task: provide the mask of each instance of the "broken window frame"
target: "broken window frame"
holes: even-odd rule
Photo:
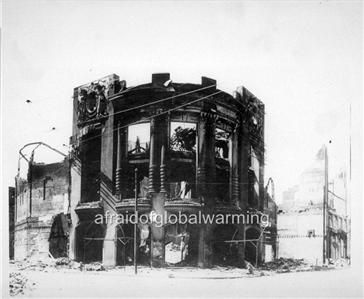
[[[127,127],[127,148],[128,156],[132,156],[131,157],[139,155],[149,155],[150,150],[151,130],[151,125],[149,121],[145,121],[143,122],[139,122],[135,124],[132,124]],[[140,140],[138,135],[136,133],[136,138],[135,142],[131,140],[130,133],[131,135],[131,128],[138,126],[144,126],[145,124],[147,128],[144,128],[149,132],[145,132],[145,136],[148,136],[148,141],[142,142]],[[135,144],[135,147],[133,147],[129,148],[131,143]],[[139,142],[139,146],[137,146],[138,141]],[[143,131],[142,129],[139,131]]]
[[[166,232],[164,238],[164,249],[166,253],[166,247],[170,244],[179,246],[179,249],[176,251],[180,251],[181,255],[181,259],[178,261],[174,263],[170,262],[167,262],[165,253],[165,262],[169,264],[175,265],[183,262],[187,260],[189,252],[189,245],[191,238],[191,232],[189,231],[189,227],[188,223],[183,224],[181,223],[175,222],[177,223],[170,224],[166,226]],[[169,234],[170,227],[174,229],[173,230],[172,234]],[[180,239],[180,241],[176,242],[177,239]],[[171,241],[167,242],[168,238]]]
[[[198,152],[198,123],[193,121],[187,121],[175,120],[169,122],[168,139],[168,150],[170,154],[171,158],[170,165],[174,163],[181,165],[181,168],[186,167],[192,167],[194,175],[191,181],[188,176],[187,180],[173,181],[173,173],[170,168],[169,181],[169,193],[172,199],[191,200],[196,197],[196,180],[197,174]],[[172,147],[172,137],[175,131],[178,127],[182,127],[182,129],[194,129],[194,143],[191,150],[186,149],[180,150]],[[176,192],[172,192],[173,184],[176,188],[180,188],[177,195]],[[190,186],[189,190],[183,189],[182,190],[183,182],[185,182],[185,186]],[[172,131],[172,129],[175,125],[175,127]],[[188,166],[185,164],[190,164]],[[176,170],[176,167],[173,169]]]
[[[168,149],[173,152],[179,152],[192,153],[197,154],[197,143],[198,145],[197,138],[198,134],[197,133],[198,126],[196,122],[188,121],[170,121],[169,124],[169,128],[168,145]],[[172,145],[172,140],[173,134],[172,128],[173,124],[184,124],[188,125],[184,128],[182,127],[182,130],[187,129],[193,129],[194,127],[195,132],[194,145],[193,145],[191,150],[186,149],[186,147],[184,150],[182,145],[177,149],[173,148]],[[178,128],[182,126],[178,126],[174,129],[174,132],[178,129]]]
[[[81,163],[80,185],[81,189],[80,203],[93,202],[100,201],[101,175],[101,160],[102,146],[101,127],[90,127],[87,133],[79,137],[78,157]]]

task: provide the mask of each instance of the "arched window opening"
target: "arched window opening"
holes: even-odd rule
[[[134,224],[121,224],[117,226],[117,264],[123,266],[128,265],[132,265],[134,260]],[[148,265],[150,262],[150,250],[151,242],[150,233],[150,229],[148,225],[139,223],[137,229],[137,263],[140,265]]]
[[[149,166],[150,144],[150,133],[151,129],[149,121],[148,123],[142,123],[128,126],[128,166],[127,164],[125,179],[126,177],[126,185],[124,190],[126,198],[133,198],[135,194],[134,188],[135,184],[134,177],[135,168],[139,169],[138,170],[138,197],[143,198],[147,197],[148,188]]]
[[[169,191],[171,198],[180,199],[190,199],[195,197],[196,189],[196,131],[197,127],[195,123],[181,122],[171,122],[170,127],[169,145],[170,153],[170,165],[168,174],[169,180]]]
[[[85,202],[100,201],[100,178],[101,156],[101,130],[97,130],[88,134],[82,139],[81,138],[80,154],[82,166],[81,173],[81,202]]]
[[[178,122],[171,122],[170,137],[170,150],[177,152],[185,152],[196,153],[196,123]]]
[[[147,154],[149,153],[150,139],[150,124],[149,122],[147,123],[142,123],[128,126],[128,154],[131,155],[136,155]]]

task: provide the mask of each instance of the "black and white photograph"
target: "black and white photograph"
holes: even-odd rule
[[[248,1],[238,0],[160,1],[92,0],[4,0],[0,2],[1,20],[1,228],[1,298],[364,298],[363,161],[363,0]]]

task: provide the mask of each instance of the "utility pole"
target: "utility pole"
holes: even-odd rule
[[[325,264],[327,256],[327,243],[328,245],[327,238],[327,224],[328,218],[327,220],[328,210],[328,161],[327,146],[325,145],[323,146],[324,152],[324,168],[325,166],[324,175],[324,185],[323,208],[323,257],[323,264]]]
[[[349,126],[348,130],[349,140],[349,158],[348,165],[346,170],[345,183],[345,190],[346,194],[345,199],[345,213],[346,229],[347,237],[346,244],[345,257],[349,257],[350,256],[351,246],[351,228],[350,224],[351,216],[351,190],[352,168],[352,107],[350,102],[349,104]]]
[[[137,181],[138,175],[138,170],[139,169],[135,168],[135,178],[134,176],[135,183],[135,200],[134,211],[135,215],[134,234],[134,262],[135,274],[137,274],[137,227],[138,219],[137,208],[138,188],[138,179]]]
[[[32,200],[33,178],[33,169],[34,157],[34,153],[35,149],[33,149],[31,153],[31,156],[29,161],[28,174],[29,193],[29,218],[33,217],[32,216]]]

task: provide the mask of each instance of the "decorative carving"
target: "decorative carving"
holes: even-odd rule
[[[156,184],[157,184],[156,180],[157,180],[158,169],[157,165],[150,165],[149,168],[149,176],[148,189],[149,193],[153,193],[157,191]]]
[[[91,83],[89,86],[85,87],[79,89],[78,106],[78,118],[80,122],[81,122],[93,119],[97,117],[107,116],[107,101],[105,95],[105,91],[106,87],[102,85],[98,84]]]
[[[161,152],[161,157],[160,174],[160,192],[164,192],[165,193],[167,192],[166,187],[166,172],[165,155],[165,150],[164,145],[162,145]]]
[[[203,120],[207,120],[216,121],[218,117],[217,114],[209,112],[202,111],[201,114],[201,119]]]
[[[99,118],[107,116],[107,111],[108,97],[109,97],[124,89],[125,89],[126,85],[125,81],[119,81],[118,76],[112,75],[101,79],[82,86],[78,88],[78,107],[77,112],[78,116],[78,120],[80,123]]]

